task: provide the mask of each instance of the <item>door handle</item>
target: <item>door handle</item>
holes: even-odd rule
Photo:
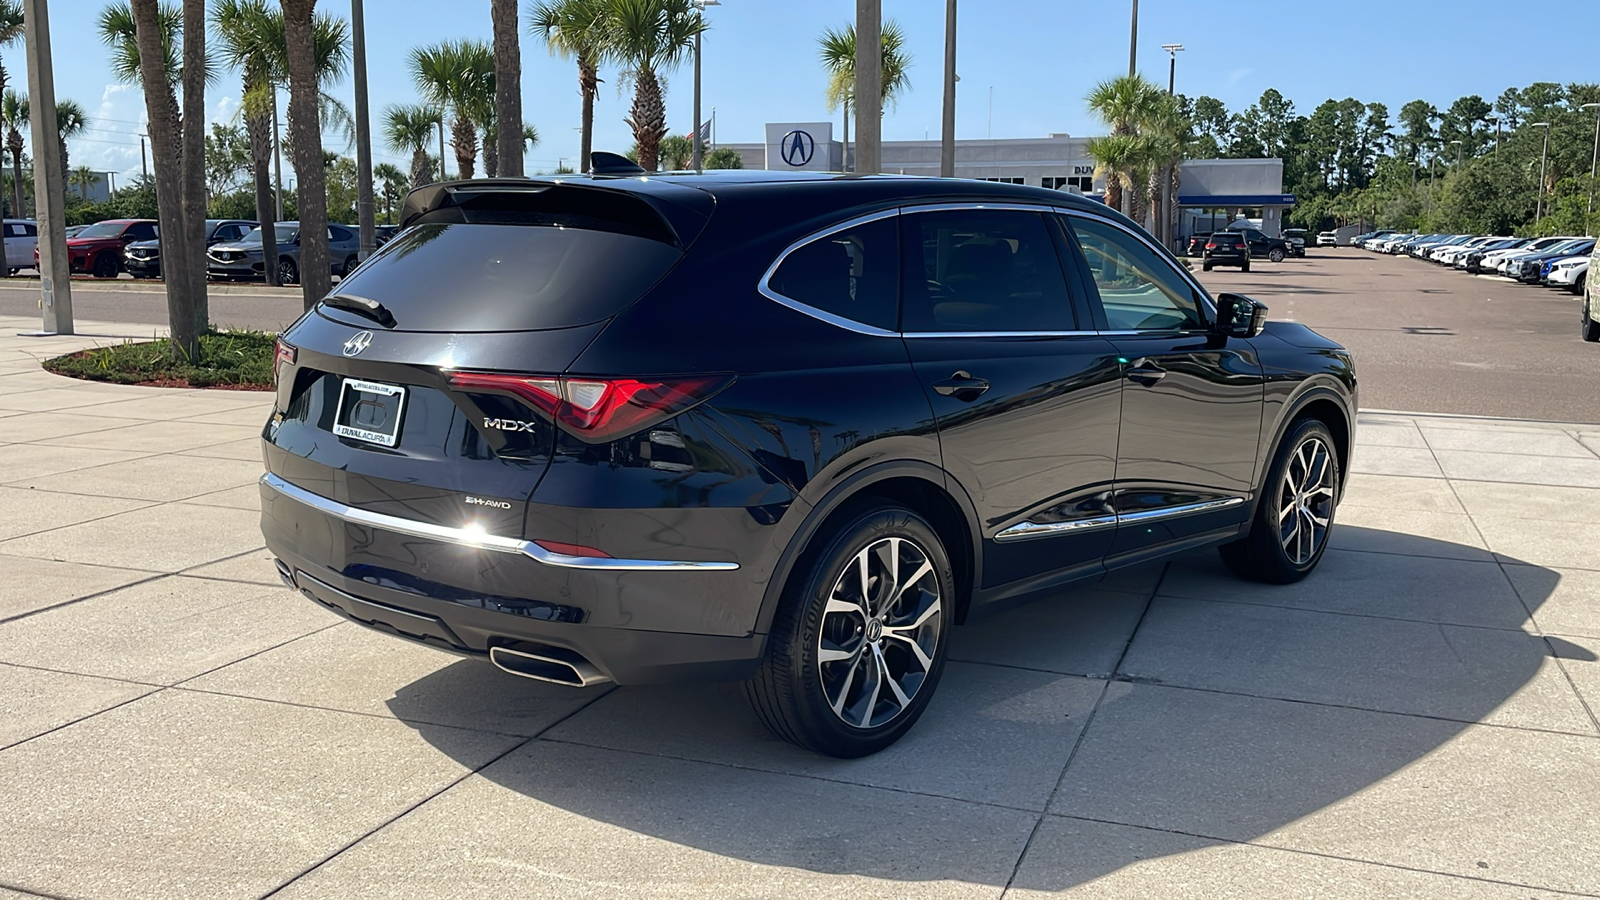
[[[1145,360],[1139,360],[1124,373],[1126,378],[1145,387],[1153,387],[1168,374],[1165,370]]]
[[[975,377],[964,371],[956,371],[949,379],[932,383],[934,390],[942,396],[952,396],[959,400],[969,402],[976,399],[989,389],[990,384],[987,380]]]

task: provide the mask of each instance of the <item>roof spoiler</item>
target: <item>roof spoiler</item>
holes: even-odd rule
[[[554,181],[514,178],[457,180],[425,185],[410,192],[403,203],[400,220],[402,229],[421,224],[557,225],[630,234],[683,248],[698,235],[709,217],[709,209],[701,211],[654,193],[625,187],[638,181],[619,181],[617,188],[584,179]]]

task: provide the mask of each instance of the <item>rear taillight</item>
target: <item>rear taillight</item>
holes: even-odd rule
[[[614,378],[581,378],[465,372],[452,372],[449,376],[451,386],[462,391],[508,394],[551,416],[563,430],[588,443],[604,443],[639,431],[691,408],[726,387],[734,379],[727,375],[650,379]]]
[[[295,363],[297,356],[297,348],[284,342],[281,338],[277,338],[275,346],[275,356],[273,368],[274,382],[278,379],[281,368],[286,364],[291,366]]]
[[[1206,249],[1217,249],[1218,245],[1213,242],[1208,242],[1205,246]]]

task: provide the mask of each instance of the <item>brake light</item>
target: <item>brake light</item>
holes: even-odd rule
[[[278,379],[281,367],[286,364],[291,366],[295,363],[297,356],[297,348],[284,342],[281,337],[275,341],[275,356],[273,368],[274,382]]]
[[[1204,246],[1208,249],[1215,249],[1219,246],[1214,242],[1209,242]]]
[[[721,375],[666,379],[598,378],[570,378],[492,373],[453,372],[449,376],[450,385],[460,390],[508,394],[551,416],[562,429],[588,443],[604,443],[639,431],[695,406],[732,383],[732,376]]]

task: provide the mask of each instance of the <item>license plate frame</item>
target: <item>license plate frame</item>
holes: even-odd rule
[[[398,443],[406,405],[407,389],[403,386],[346,377],[342,382],[333,430],[340,437],[388,448],[394,448]],[[381,418],[373,418],[375,408],[383,413]],[[362,417],[351,420],[359,409]]]

